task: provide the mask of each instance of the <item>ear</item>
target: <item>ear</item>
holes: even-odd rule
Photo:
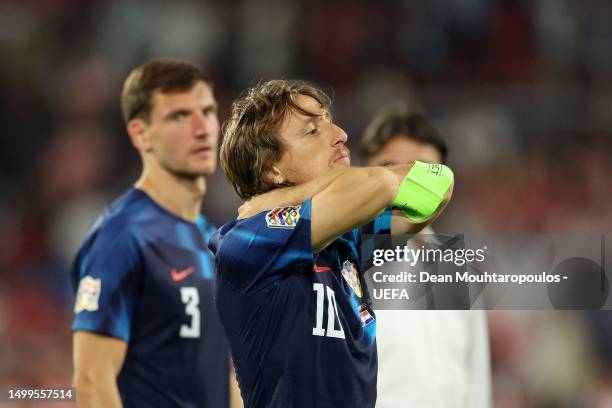
[[[132,143],[136,149],[142,152],[146,152],[151,150],[151,146],[147,129],[147,125],[143,119],[139,118],[134,118],[127,123],[126,128],[128,134]]]
[[[287,180],[283,173],[281,169],[274,165],[266,165],[264,168],[264,174],[263,176],[265,181],[278,185],[284,184]]]

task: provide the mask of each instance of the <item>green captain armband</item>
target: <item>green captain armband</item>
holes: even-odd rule
[[[430,217],[437,209],[453,182],[453,172],[446,166],[442,164],[430,164],[418,161],[415,161],[410,171],[409,171],[400,185],[398,193],[392,203],[393,207],[400,209],[405,217],[414,222],[420,222]]]

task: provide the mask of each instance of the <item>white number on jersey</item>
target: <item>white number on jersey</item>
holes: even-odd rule
[[[199,303],[199,296],[197,288],[193,287],[181,287],[180,289],[182,302],[185,304],[185,313],[189,316],[191,316],[191,324],[189,325],[183,324],[180,328],[180,337],[185,338],[196,338],[200,337],[200,311],[198,307]]]
[[[340,322],[335,296],[335,292],[331,288],[319,283],[313,283],[313,289],[316,293],[316,324],[313,330],[312,334],[316,336],[324,336],[344,339],[345,337],[344,331]],[[327,317],[327,331],[323,327],[323,322],[325,298],[325,292],[327,295],[327,306],[328,310]],[[336,320],[338,325],[339,329],[336,329]]]

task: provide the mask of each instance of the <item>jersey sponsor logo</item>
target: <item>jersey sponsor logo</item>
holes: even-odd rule
[[[343,264],[341,272],[343,277],[359,298],[362,298],[362,293],[358,274],[357,269],[353,263],[347,260]]]
[[[80,280],[79,286],[77,292],[74,309],[74,313],[79,313],[82,311],[97,311],[99,306],[99,298],[101,290],[101,279],[99,278],[95,279],[89,276],[86,276]]]
[[[171,276],[173,281],[176,282],[182,281],[184,279],[192,273],[193,273],[195,269],[192,265],[191,267],[186,268],[179,271],[175,268],[174,267],[171,271]]]
[[[266,223],[269,228],[295,228],[300,218],[300,212],[301,206],[290,206],[288,207],[281,207],[275,208],[270,211],[266,214]]]
[[[371,315],[367,309],[365,309],[360,312],[360,315],[362,326],[363,327],[367,326],[369,324],[375,320],[373,316]]]
[[[330,271],[331,271],[331,268],[327,266],[319,266],[315,264],[313,266],[314,271],[317,273],[325,272]]]

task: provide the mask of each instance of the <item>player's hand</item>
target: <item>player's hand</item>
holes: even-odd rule
[[[275,190],[252,197],[241,205],[238,210],[238,219],[248,218],[256,215],[264,211],[268,211],[278,206],[284,206],[284,204],[280,198],[283,195],[279,192],[286,189],[278,189],[280,190]]]
[[[238,209],[238,219],[242,219],[250,217],[257,214],[256,206],[254,204],[253,200],[255,200],[255,198],[253,198],[243,203]]]
[[[296,187],[285,187],[283,188],[277,189],[252,197],[241,205],[238,210],[238,219],[248,218],[256,215],[262,212],[272,210],[273,208],[299,204],[297,199],[293,198]]]

